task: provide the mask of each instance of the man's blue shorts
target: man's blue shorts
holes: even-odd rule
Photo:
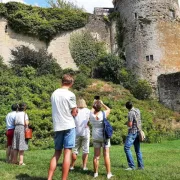
[[[61,131],[57,131],[56,130],[54,139],[55,145],[55,150],[62,150],[63,148],[68,149],[74,148],[75,146],[75,140],[76,132],[74,127],[73,129],[70,129]]]

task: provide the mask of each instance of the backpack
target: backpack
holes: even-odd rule
[[[102,111],[103,115],[103,135],[105,140],[110,139],[111,138],[113,133],[113,129],[108,120],[106,119],[104,111]]]

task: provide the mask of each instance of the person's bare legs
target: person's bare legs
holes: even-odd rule
[[[19,153],[19,165],[23,164],[24,151],[25,150],[20,150]]]
[[[14,164],[18,163],[18,152],[20,152],[16,149],[14,150],[13,151],[13,158],[12,163]]]
[[[62,180],[67,180],[68,175],[70,166],[71,157],[71,153],[72,149],[66,149],[65,147],[64,152],[64,156],[62,170]]]
[[[106,168],[107,174],[111,173],[111,166],[109,152],[109,148],[104,148],[103,150],[104,160]]]
[[[94,156],[93,161],[94,169],[94,173],[98,173],[99,161],[100,156],[101,148],[94,148]]]
[[[6,150],[6,161],[9,162],[10,162],[11,154],[11,146],[8,146]]]
[[[56,169],[57,164],[62,152],[62,150],[55,150],[55,152],[50,162],[50,165],[48,173],[48,180],[52,180],[52,179],[54,172]]]
[[[88,155],[88,153],[84,153],[82,156],[83,165],[83,169],[87,167]]]
[[[71,162],[70,168],[71,167],[73,167],[74,169],[76,158],[77,160],[77,156],[76,153],[72,153]]]

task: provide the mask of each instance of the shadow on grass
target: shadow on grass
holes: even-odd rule
[[[6,159],[4,159],[0,158],[1,163],[2,162],[6,162]]]
[[[74,170],[69,170],[69,173],[71,173],[75,172],[80,174],[84,174],[91,175],[91,176],[95,173],[91,170],[83,170],[82,167],[76,166],[75,166]],[[59,170],[62,171],[62,163],[58,163],[57,167],[59,167]]]
[[[30,176],[27,174],[20,174],[16,176],[16,179],[19,180],[47,180],[47,178],[40,177]]]

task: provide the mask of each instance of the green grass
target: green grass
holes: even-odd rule
[[[111,179],[120,180],[118,179],[127,180],[180,180],[180,140],[170,141],[164,142],[160,144],[142,144],[141,146],[144,159],[145,166],[145,170],[126,171],[124,170],[127,166],[125,155],[123,150],[123,146],[112,146],[110,156],[111,154],[111,162],[112,172],[115,176]],[[21,166],[13,165],[5,163],[5,150],[0,150],[0,180],[16,180],[14,179],[22,180],[47,180],[47,173],[50,159],[53,154],[54,150],[51,150],[43,150],[29,151],[25,152],[24,162],[26,163],[26,166]],[[90,148],[90,151],[88,165],[89,170],[86,172],[81,171],[81,157],[78,158],[75,169],[74,171],[69,173],[69,180],[88,180],[93,178],[93,166],[92,162],[93,156],[93,148]],[[106,179],[106,173],[103,161],[103,157],[101,155],[99,170],[99,177],[96,179]],[[62,157],[59,161],[58,166],[54,175],[54,180],[58,180],[61,179],[61,167]],[[132,151],[134,155],[134,150],[132,147]]]

